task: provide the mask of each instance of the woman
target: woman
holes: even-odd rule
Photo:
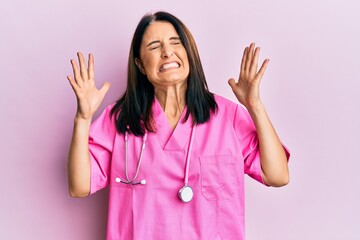
[[[259,84],[269,61],[266,59],[258,71],[259,48],[252,44],[244,50],[238,82],[230,78],[229,83],[241,106],[209,92],[194,39],[189,31],[181,21],[169,13],[159,12],[143,17],[138,25],[133,38],[129,56],[127,89],[123,96],[115,103],[106,108],[96,121],[91,124],[92,118],[109,88],[109,83],[105,83],[100,90],[96,89],[94,81],[94,60],[90,53],[87,68],[82,54],[78,53],[80,70],[74,60],[71,61],[75,77],[67,77],[77,97],[78,107],[75,119],[73,136],[69,152],[68,169],[70,195],[74,197],[84,197],[110,185],[107,239],[244,239],[244,172],[267,186],[282,186],[288,183],[289,176],[287,162],[289,155],[282,145],[267,115],[259,95]]]

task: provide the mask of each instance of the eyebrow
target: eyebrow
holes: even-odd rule
[[[158,40],[154,40],[156,41],[153,41],[146,45],[146,47],[147,47],[153,44],[160,43],[160,41]],[[168,40],[181,40],[180,37],[172,37]]]
[[[146,45],[147,48],[149,46],[156,43],[160,43],[160,41],[158,40],[154,41],[153,41]]]

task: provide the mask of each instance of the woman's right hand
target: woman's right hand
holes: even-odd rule
[[[91,119],[103,100],[110,87],[110,82],[105,82],[102,87],[98,90],[95,85],[94,74],[94,58],[90,52],[88,62],[88,67],[86,67],[85,61],[82,53],[78,52],[77,54],[80,67],[80,71],[75,60],[71,59],[71,65],[72,65],[74,77],[68,75],[67,78],[76,95],[77,101],[77,108],[76,119],[84,119],[88,120]]]

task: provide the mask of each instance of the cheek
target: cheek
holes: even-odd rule
[[[155,63],[155,59],[150,52],[141,51],[140,55],[141,63],[142,61],[142,66],[148,74],[148,72],[150,72],[153,67]]]
[[[189,61],[188,56],[185,49],[184,48],[183,55],[184,64],[188,69],[189,67]]]
[[[185,63],[184,64],[186,69],[189,71],[190,66],[188,58],[186,57]]]
[[[145,59],[144,64],[144,68],[145,68],[147,72],[152,72],[156,71],[157,62],[154,59],[150,58],[145,58],[144,61]]]

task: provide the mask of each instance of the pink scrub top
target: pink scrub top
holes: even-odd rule
[[[191,115],[186,122],[181,121],[185,117],[186,108],[174,131],[172,130],[159,102],[155,99],[152,107],[153,117],[156,123],[156,133],[148,133],[141,166],[136,182],[146,178],[146,185],[131,185],[117,182],[116,178],[126,179],[125,174],[125,144],[124,135],[117,133],[114,118],[110,118],[110,112],[112,105],[107,107],[97,120],[92,123],[90,131],[89,144],[91,163],[91,194],[107,186],[110,186],[107,236],[107,240],[150,240],[175,239],[198,240],[202,239],[211,240],[240,240],[245,239],[244,212],[244,172],[263,184],[260,161],[258,140],[256,130],[252,120],[245,108],[222,97],[214,95],[218,106],[218,112],[211,115],[210,120],[204,124],[197,125],[190,157],[189,176],[189,184],[195,193],[192,201],[185,203],[179,199],[178,192],[184,185],[186,159],[192,127]],[[143,138],[129,135],[128,146],[128,177],[132,179],[136,171]]]

